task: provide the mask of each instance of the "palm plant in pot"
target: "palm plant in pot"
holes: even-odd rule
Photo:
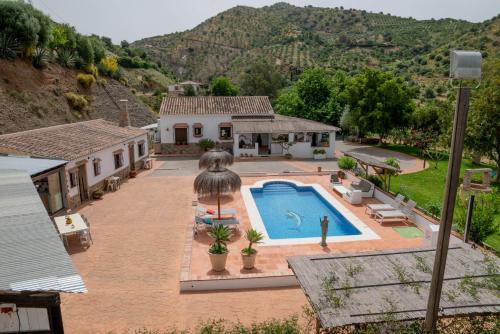
[[[264,238],[263,234],[259,232],[254,229],[248,229],[246,233],[245,237],[249,243],[248,247],[242,249],[241,253],[243,264],[244,269],[250,269],[254,268],[257,253],[256,249],[252,248],[253,245],[261,242]]]
[[[229,227],[219,224],[213,226],[211,230],[208,233],[209,236],[214,239],[208,251],[213,271],[224,271],[228,253],[229,252],[226,243],[231,239],[232,233]]]

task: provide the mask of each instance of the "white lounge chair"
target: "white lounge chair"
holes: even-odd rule
[[[335,191],[341,195],[343,195],[348,192],[349,192],[349,189],[342,185],[338,184],[331,184],[331,189]]]
[[[404,196],[400,194],[398,194],[394,199],[394,201],[396,205],[388,204],[370,204],[366,206],[365,210],[365,214],[369,214],[371,216],[375,214],[376,212],[381,211],[389,211],[398,210],[401,206],[402,201],[404,200]]]
[[[351,190],[344,194],[343,193],[343,198],[351,204],[361,204],[362,202],[362,191],[360,190]]]
[[[400,210],[380,211],[376,212],[375,215],[375,220],[382,224],[385,218],[385,220],[389,219],[394,220],[392,219],[408,221],[409,217],[413,214],[413,209],[416,205],[415,201],[409,200],[411,201],[408,201],[407,205]]]
[[[363,197],[373,197],[374,191],[374,184],[364,179],[360,179],[359,181],[355,181],[350,184],[350,189],[355,190],[361,190],[362,192]]]

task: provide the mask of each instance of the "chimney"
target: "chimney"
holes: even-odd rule
[[[119,121],[119,126],[122,127],[126,127],[130,126],[130,119],[128,109],[128,100],[126,99],[122,99],[119,101],[125,104],[125,108],[120,110]]]

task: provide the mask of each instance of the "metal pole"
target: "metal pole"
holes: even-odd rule
[[[475,195],[471,194],[469,197],[468,205],[467,210],[467,215],[464,232],[464,242],[468,244],[469,239],[469,235],[472,222],[472,218],[474,206]]]
[[[435,333],[443,281],[452,223],[460,170],[466,125],[470,94],[470,88],[464,88],[460,87],[457,102],[453,125],[453,130],[449,162],[443,202],[443,207],[441,220],[431,283],[424,327],[426,333]]]

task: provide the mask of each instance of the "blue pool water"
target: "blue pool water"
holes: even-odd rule
[[[328,216],[329,223],[328,236],[336,236],[357,235],[362,234],[350,223],[314,189],[308,186],[300,187],[288,182],[281,182],[278,181],[265,183],[263,188],[257,188],[251,189],[251,192],[270,239],[283,239],[298,238],[321,237],[320,217]]]

